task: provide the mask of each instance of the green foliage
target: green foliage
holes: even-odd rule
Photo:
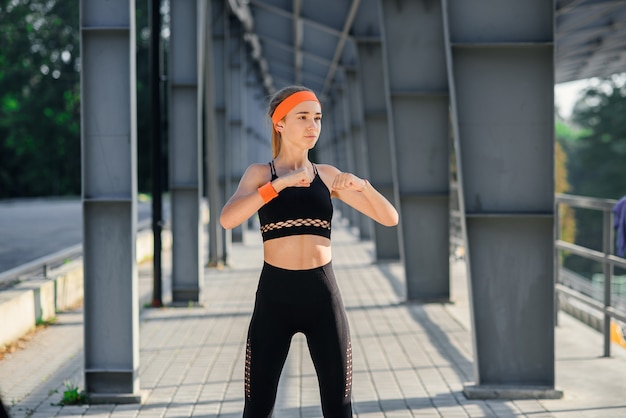
[[[79,6],[78,0],[0,0],[0,104],[0,198],[39,196],[80,195],[81,189],[80,121]],[[138,0],[136,13],[138,38],[137,43],[138,185],[140,190],[148,190],[150,183],[150,140],[148,78],[148,2]]]
[[[571,187],[567,178],[567,156],[561,144],[561,140],[557,131],[557,140],[555,144],[555,193],[568,193]],[[560,238],[565,241],[569,242],[573,242],[575,235],[576,228],[575,223],[574,212],[572,208],[566,207],[561,208],[559,217],[560,221]]]
[[[615,79],[609,79],[598,85],[587,89],[582,99],[574,108],[573,121],[587,131],[580,137],[572,151],[575,156],[570,167],[570,179],[576,194],[605,198],[617,199],[626,194],[626,177],[624,173],[626,158],[626,104],[626,88],[623,83]]]
[[[572,124],[557,120],[555,124],[555,133],[557,140],[561,143],[565,142],[569,143],[577,141],[581,136],[589,135],[592,132],[588,129],[582,129],[578,127],[572,125]]]
[[[66,381],[64,384],[65,385],[65,389],[62,397],[58,404],[58,405],[62,406],[69,405],[81,405],[86,404],[90,401],[84,390],[80,390],[78,386],[72,384]]]
[[[561,141],[568,157],[568,180],[571,186],[569,193],[600,198],[619,199],[626,194],[626,117],[626,89],[623,77],[616,76],[602,81],[588,88],[574,108],[573,121],[580,129],[572,136]],[[576,209],[576,243],[597,250],[602,250],[602,214],[598,211]],[[564,264],[569,268],[589,277],[598,271],[600,265],[579,257],[569,257]]]
[[[151,116],[150,109],[151,103],[149,79],[150,76],[149,47],[150,38],[148,1],[136,1],[136,17],[137,33],[136,48],[137,70],[136,74],[137,80],[137,125],[138,157],[137,161],[138,181],[138,188],[140,192],[149,192],[151,189],[152,178],[151,159],[151,143],[152,139],[151,126]],[[164,174],[164,178],[167,178],[167,162],[164,158],[163,162]],[[165,65],[161,61],[161,72],[163,72]],[[166,138],[161,139],[165,143],[164,148],[166,148]],[[166,119],[167,115],[163,113],[162,118]],[[165,188],[167,184],[161,184]],[[166,133],[162,132],[165,138]]]
[[[76,194],[80,193],[80,143],[78,55],[79,51],[78,22],[78,1],[67,1],[1,0],[0,42],[3,46],[0,51],[0,142],[0,197]]]
[[[36,320],[36,326],[41,327],[46,327],[55,324],[57,320],[57,318],[55,317],[51,319],[45,320],[40,317],[39,316]]]

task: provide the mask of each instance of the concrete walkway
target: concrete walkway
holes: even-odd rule
[[[614,345],[612,358],[602,358],[602,336],[563,313],[556,332],[557,388],[564,391],[564,398],[559,400],[489,401],[466,400],[462,393],[463,384],[473,381],[471,336],[463,261],[452,263],[453,304],[405,304],[403,270],[400,263],[373,264],[373,243],[359,241],[344,227],[338,225],[333,232],[334,265],[350,320],[353,349],[353,402],[356,417],[626,417],[626,352]],[[232,245],[232,266],[220,270],[206,269],[203,307],[142,309],[140,324],[140,383],[145,399],[142,404],[126,405],[58,406],[65,384],[83,389],[82,315],[80,311],[59,314],[57,323],[39,332],[19,350],[0,361],[0,392],[13,417],[47,417],[78,416],[113,417],[240,417],[243,404],[243,383],[245,338],[262,261],[260,236],[256,230],[245,235],[244,243]],[[317,382],[304,338],[298,334],[293,341],[280,384],[275,417],[322,417]],[[149,300],[151,288],[151,265],[140,267],[140,285],[142,300]]]

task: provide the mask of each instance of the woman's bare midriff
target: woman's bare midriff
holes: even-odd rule
[[[332,260],[330,240],[324,237],[315,235],[296,235],[272,239],[264,242],[264,259],[267,263],[276,267],[292,270],[302,270],[316,268],[327,264]]]

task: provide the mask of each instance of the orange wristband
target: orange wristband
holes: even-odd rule
[[[258,192],[266,204],[267,203],[273,199],[278,196],[278,194],[271,183],[272,182],[268,182],[262,186],[258,188]]]

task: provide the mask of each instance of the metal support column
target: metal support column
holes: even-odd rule
[[[179,0],[170,3],[171,29],[169,59],[169,99],[170,189],[172,217],[172,303],[200,302],[203,274],[202,255],[200,251],[202,244],[201,202],[202,196],[202,151],[200,129],[201,114],[200,97],[198,93],[198,0]]]
[[[161,0],[150,0],[149,5],[150,39],[149,58],[150,64],[149,69],[151,134],[151,158],[151,172],[152,180],[151,185],[152,199],[151,203],[152,213],[153,248],[153,288],[151,306],[160,308],[163,304],[162,267],[162,231],[164,222],[163,217],[163,167],[164,163],[162,142],[162,110],[161,79]]]
[[[229,197],[226,185],[228,173],[227,169],[230,152],[229,124],[227,118],[227,103],[229,92],[229,76],[226,64],[228,60],[228,28],[229,10],[225,2],[213,0],[213,55],[212,62],[214,73],[214,107],[217,137],[216,145],[217,157],[217,168],[219,183],[218,199],[220,211]],[[227,263],[229,253],[232,242],[232,230],[221,229],[222,241],[221,256],[217,264]]]
[[[380,20],[378,14],[380,9],[379,0],[363,0],[354,20],[353,33],[357,43],[358,55],[358,71],[361,77],[362,94],[365,123],[365,134],[367,141],[370,182],[391,202],[398,208],[398,195],[394,143],[391,110],[388,83],[384,60],[381,35]],[[386,227],[374,222],[374,235],[376,259],[377,262],[401,259],[401,231],[399,227]]]
[[[339,169],[349,172],[361,177],[365,176],[356,172],[356,168],[354,150],[354,141],[350,124],[350,114],[348,94],[345,83],[339,84],[336,88],[337,95],[338,121],[341,134],[340,138],[341,142],[340,145],[343,149],[344,159]],[[358,225],[358,218],[360,214],[358,211],[348,205],[345,205],[346,209],[345,217],[349,220],[350,226],[354,227]]]
[[[351,135],[353,139],[353,149],[356,174],[362,177],[370,178],[367,162],[367,146],[363,128],[364,122],[363,107],[357,71],[350,69],[346,69],[346,78]],[[359,235],[360,239],[367,240],[372,239],[373,221],[367,216],[361,215],[357,218]]]
[[[221,0],[209,0],[206,5],[205,42],[205,83],[206,87],[204,108],[205,114],[205,121],[207,180],[208,185],[207,192],[209,207],[209,239],[208,248],[209,266],[218,266],[224,263],[225,232],[219,223],[219,215],[224,203],[221,182],[220,156],[221,152],[220,138],[223,138],[223,131],[221,123],[223,118],[218,117],[218,105],[223,110],[223,94],[217,91],[224,88],[219,81],[221,57],[223,53],[223,19],[220,18],[224,12],[225,2]]]
[[[226,52],[224,57],[225,79],[227,90],[225,101],[226,106],[225,112],[227,134],[224,139],[228,142],[225,173],[225,195],[227,199],[234,193],[246,167],[243,159],[245,142],[242,129],[242,114],[245,86],[242,72],[245,47],[243,39],[243,30],[241,22],[230,14],[225,17],[227,26],[226,35]],[[242,242],[245,223],[231,230],[231,242]]]
[[[138,371],[139,367],[137,271],[135,253],[137,218],[137,183],[136,164],[137,154],[136,113],[135,0],[80,0],[81,59],[81,121],[83,229],[85,389],[92,403],[137,403],[141,401]]]
[[[342,171],[350,172],[354,171],[350,167],[348,148],[347,126],[346,122],[344,104],[344,96],[342,87],[337,85],[334,89],[334,93],[325,115],[328,116],[332,111],[332,156],[333,164]],[[334,204],[343,218],[350,222],[354,210],[348,205],[340,201],[335,201]]]
[[[472,313],[475,360],[475,382],[463,390],[468,398],[559,398],[563,393],[553,388],[555,382],[553,308],[554,300],[553,266],[554,226],[554,34],[554,4],[543,0],[515,1],[479,1],[443,0],[442,5],[453,126],[462,222],[466,236],[465,255]]]
[[[332,136],[330,130],[330,118],[327,118],[328,115],[324,113],[328,104],[328,99],[323,100],[320,98],[322,109],[323,116],[322,121],[322,126],[320,135],[317,143],[312,152],[309,153],[309,157],[313,160],[325,161],[325,163],[332,164],[331,160],[329,159],[331,143],[330,142]]]
[[[271,159],[271,153],[270,128],[269,119],[266,115],[266,100],[262,85],[257,81],[255,73],[253,69],[253,63],[246,53],[246,60],[244,63],[246,69],[243,73],[245,78],[243,119],[242,121],[244,141],[243,158],[244,170],[249,165],[253,163],[268,163]],[[247,228],[254,229],[258,232],[259,228],[258,218],[252,215],[247,222]]]
[[[323,115],[322,124],[322,130],[314,152],[319,155],[320,160],[322,160],[336,166],[339,165],[340,157],[337,151],[337,145],[336,120],[335,122],[336,116],[334,110],[334,99],[329,98],[322,103],[322,111]],[[341,206],[341,202],[332,202],[337,203]]]
[[[450,301],[449,256],[449,103],[442,19],[439,1],[408,1],[382,2],[383,49],[386,56],[391,99],[393,129],[397,150],[396,158],[397,162],[404,257],[407,292],[407,299],[415,301]]]
[[[243,124],[244,128],[243,133],[245,136],[244,162],[245,168],[252,163],[265,163],[270,161],[272,157],[271,152],[271,127],[267,113],[267,98],[262,86],[257,79],[256,74],[253,68],[254,64],[248,57],[245,62],[246,70],[244,73],[246,85],[244,89],[245,101],[245,106]]]

